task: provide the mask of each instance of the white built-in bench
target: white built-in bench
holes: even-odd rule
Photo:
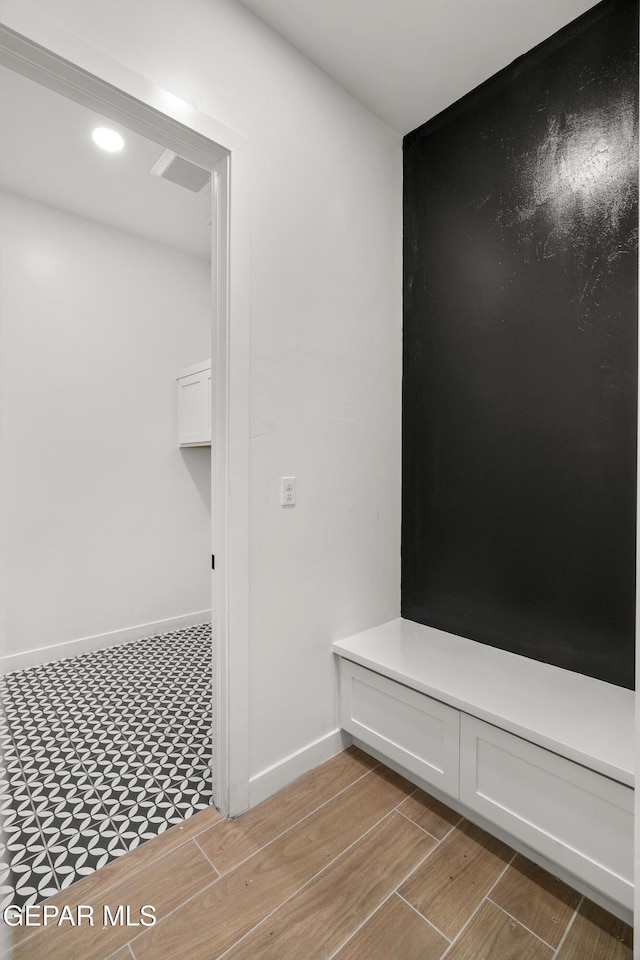
[[[340,660],[340,723],[359,746],[407,774],[413,780],[574,885],[631,923],[633,902],[634,692],[400,618],[332,645]]]

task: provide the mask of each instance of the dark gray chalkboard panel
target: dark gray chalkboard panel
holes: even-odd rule
[[[404,140],[404,313],[402,615],[407,618],[627,687],[633,687],[634,658],[637,335],[637,2],[607,0]]]

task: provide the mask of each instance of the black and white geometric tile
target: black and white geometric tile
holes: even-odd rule
[[[0,909],[9,904],[35,904],[212,803],[213,708],[211,627],[208,623],[8,674],[0,679]]]

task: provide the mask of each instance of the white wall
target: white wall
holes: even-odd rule
[[[258,797],[261,772],[331,733],[337,726],[336,680],[330,642],[400,615],[401,139],[233,0],[38,0],[32,8],[80,39],[248,137],[252,170],[250,275],[247,279],[251,301],[250,600],[250,768]],[[279,506],[279,475],[294,474],[298,479],[298,505],[287,511]],[[277,777],[264,780],[273,788]]]
[[[180,367],[210,355],[210,267],[208,262],[32,201],[3,193],[0,197],[0,412],[0,446],[5,614],[4,655],[11,655],[210,609],[210,454],[208,450],[178,451],[176,435],[175,377]],[[51,649],[51,658],[72,651]]]

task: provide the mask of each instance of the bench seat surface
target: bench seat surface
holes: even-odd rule
[[[400,618],[334,643],[332,648],[336,654],[515,734],[629,786],[634,786],[634,695],[633,691]]]

